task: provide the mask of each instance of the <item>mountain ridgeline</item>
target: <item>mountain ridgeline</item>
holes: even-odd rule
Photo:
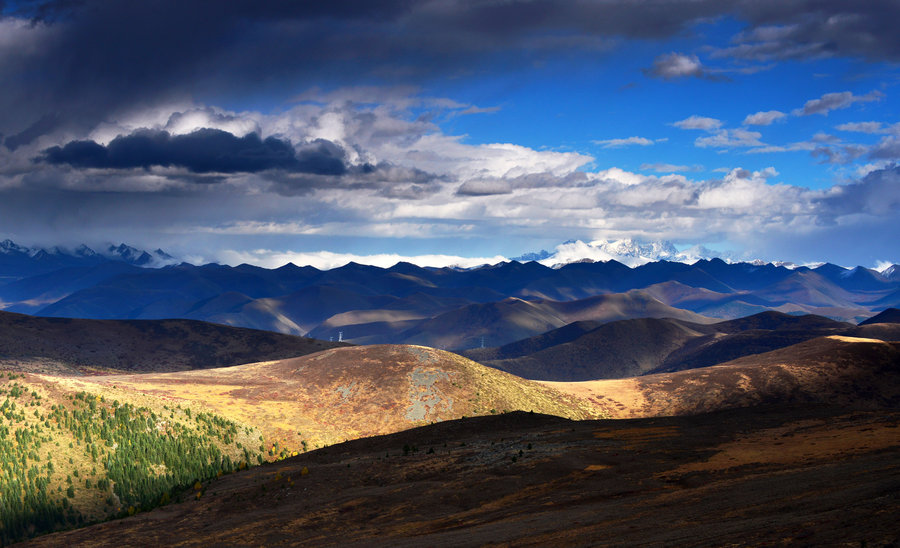
[[[7,311],[54,317],[101,319],[193,319],[229,325],[366,344],[389,343],[423,344],[453,350],[500,346],[578,321],[610,321],[639,318],[672,318],[700,324],[770,311],[792,314],[815,314],[853,324],[890,307],[900,306],[900,280],[890,268],[882,273],[861,267],[850,269],[828,264],[813,268],[703,260],[693,264],[659,261],[632,268],[615,261],[570,263],[553,269],[534,262],[509,262],[469,269],[420,267],[403,262],[386,269],[353,263],[326,271],[289,264],[273,270],[243,264],[238,266],[179,264],[153,268],[154,263],[90,258],[74,264],[56,264],[42,254],[28,256],[8,246],[0,255],[0,307]],[[27,260],[41,262],[41,268],[28,270],[19,264]]]

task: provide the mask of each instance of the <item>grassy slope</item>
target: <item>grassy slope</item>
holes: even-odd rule
[[[86,377],[66,381],[80,389],[102,392],[114,386],[150,398],[167,398],[203,408],[240,422],[260,426],[269,447],[277,443],[276,452],[281,454],[328,445],[349,439],[389,433],[432,422],[516,410],[534,411],[572,418],[597,418],[602,415],[588,403],[533,382],[483,366],[455,354],[424,347],[396,345],[378,345],[335,349],[299,358],[224,368],[175,373]]]
[[[445,420],[517,410],[532,411],[576,419],[676,415],[777,402],[818,402],[890,405],[900,404],[900,343],[842,337],[827,337],[710,368],[629,379],[575,383],[532,382],[488,368],[456,355],[425,347],[394,345],[339,348],[297,358],[225,368],[182,372],[66,378],[30,374],[7,382],[18,382],[19,409],[27,412],[8,419],[10,432],[32,426],[62,407],[70,413],[92,401],[112,411],[112,400],[133,405],[145,419],[153,413],[156,426],[167,417],[173,426],[182,423],[185,436],[204,428],[197,420],[199,412],[222,417],[222,424],[234,424],[234,440],[223,434],[215,444],[234,462],[265,449],[270,460],[350,439],[390,433]],[[128,511],[111,497],[115,486],[98,490],[102,472],[74,431],[49,428],[35,459],[25,455],[24,468],[46,466],[40,459],[50,443],[54,468],[48,490],[60,502],[69,484],[65,478],[79,471],[78,482],[87,479],[98,493],[80,488],[70,502],[87,521]],[[114,450],[108,447],[99,453],[100,461]]]
[[[200,414],[186,405],[169,405],[162,400],[142,397],[126,390],[114,389],[94,393],[85,392],[65,378],[3,372],[0,381],[0,539],[4,543],[33,534],[130,513],[164,502],[198,480],[208,480],[221,470],[259,462],[261,439],[259,430],[208,414]]]

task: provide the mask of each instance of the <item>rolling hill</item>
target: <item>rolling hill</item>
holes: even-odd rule
[[[701,337],[704,332],[696,330],[691,323],[668,319],[643,318],[613,322],[598,326],[570,341],[561,342],[525,355],[486,360],[480,363],[530,379],[549,380],[586,380],[606,378],[622,378],[640,375],[657,367],[669,355],[696,337]],[[511,345],[497,349],[497,355],[503,356],[515,354],[516,350],[539,345],[537,341]],[[540,339],[548,342],[563,338],[555,332]],[[479,356],[477,349],[466,354],[474,359]],[[566,331],[574,334],[578,332],[570,328]]]
[[[84,377],[68,379],[70,386],[93,393],[103,393],[113,387],[153,398],[161,398],[201,407],[243,423],[259,425],[265,437],[288,451],[296,451],[356,438],[394,432],[430,422],[516,410],[534,411],[573,418],[599,418],[591,405],[554,391],[541,384],[486,367],[451,353],[424,347],[401,345],[375,345],[336,348],[300,357],[221,368],[178,372]]]
[[[193,485],[242,469],[351,439],[401,431],[411,427],[468,416],[497,414],[514,410],[536,411],[580,419],[600,417],[591,404],[536,383],[485,367],[455,355],[423,347],[404,346],[337,347],[308,356],[222,368],[175,372],[120,375],[70,376],[5,372],[0,380],[0,394],[6,398],[0,409],[0,541],[4,544],[35,534],[130,514],[168,503]]]
[[[496,348],[474,349],[462,353],[481,363],[527,378],[537,380],[576,381],[623,378],[653,373],[668,372],[710,366],[744,356],[785,347],[818,337],[835,334],[900,341],[900,329],[891,327],[862,329],[848,324],[813,315],[796,316],[773,312],[764,312],[752,316],[710,324],[701,324],[679,320],[646,318],[598,325],[582,322],[527,339]]]
[[[344,345],[277,333],[226,326],[190,320],[91,320],[60,318],[44,318],[0,311],[0,369],[63,374],[76,374],[131,371],[174,371],[235,365],[252,361],[293,357]]]
[[[694,414],[729,408],[734,408],[776,403],[817,403],[894,408],[900,406],[900,343],[834,335],[814,339],[773,351],[741,358],[713,366],[670,373],[662,373],[626,379],[568,382],[541,381],[544,385],[587,399],[614,417],[626,418]]]
[[[402,328],[376,342],[393,342],[405,344],[418,344],[455,350],[479,347],[484,343],[490,345],[504,344],[546,332],[576,321],[590,320],[602,323],[630,318],[649,317],[653,318],[668,317],[701,323],[713,321],[692,312],[671,307],[636,289],[627,293],[601,295],[573,301],[535,300],[528,301],[516,298],[509,298],[499,302],[468,305],[418,322],[409,319],[391,324]],[[347,340],[355,341],[354,329],[366,329],[366,323],[327,329],[318,328],[311,333],[318,338],[336,338],[337,332],[343,332]],[[372,342],[373,337],[367,337],[365,342]]]
[[[176,544],[182,546],[237,545],[344,546],[436,546],[537,545],[541,546],[668,545],[715,546],[730,545],[890,545],[898,540],[896,522],[900,468],[900,416],[896,411],[864,412],[818,407],[776,407],[715,413],[691,417],[614,421],[572,421],[536,414],[518,413],[445,422],[390,435],[348,442],[202,483],[201,490],[184,493],[184,501],[125,519],[31,540],[29,546],[107,546]]]
[[[507,511],[536,491],[513,479],[529,473],[550,479],[542,489],[546,501],[583,499],[583,486],[562,490],[560,482],[574,464],[591,473],[634,461],[616,459],[632,450],[666,450],[664,461],[643,460],[632,479],[664,476],[691,483],[695,467],[709,460],[711,445],[696,446],[698,458],[683,460],[654,422],[592,427],[587,437],[566,438],[578,448],[593,447],[585,440],[613,440],[622,446],[597,462],[573,461],[572,444],[548,443],[558,434],[573,431],[565,422],[531,423],[531,414],[504,416],[507,411],[531,411],[574,419],[657,417],[742,409],[742,432],[766,427],[766,406],[789,406],[778,421],[793,420],[823,403],[847,409],[896,409],[900,404],[900,342],[830,336],[711,367],[625,379],[578,382],[534,382],[489,368],[448,352],[418,346],[390,345],[334,348],[300,357],[221,368],[177,372],[81,376],[9,373],[1,388],[7,394],[2,429],[19,432],[16,444],[0,444],[14,458],[4,459],[2,479],[33,478],[0,485],[4,489],[32,488],[49,506],[24,505],[9,526],[27,537],[28,516],[41,515],[42,532],[181,500],[180,504],[132,519],[129,524],[153,523],[172,531],[187,531],[196,518],[183,514],[215,507],[220,519],[203,518],[207,532],[194,538],[217,543],[219,529],[238,538],[274,540],[268,527],[298,507],[273,504],[293,489],[313,486],[301,483],[327,461],[350,473],[352,488],[393,486],[400,477],[431,482],[442,493],[467,493],[468,501],[484,490],[446,489],[447,484],[476,470],[501,480],[510,499],[491,507]],[[370,461],[444,454],[446,459],[413,469]],[[128,462],[135,480],[103,473],[93,461]],[[308,451],[310,456],[228,476],[229,472],[260,462],[284,459]],[[367,506],[361,499],[316,498],[324,507]],[[244,514],[261,499],[271,501],[257,518],[244,522]],[[484,515],[484,504],[461,504],[458,511],[470,516]],[[878,422],[881,444],[874,454],[890,445],[892,430]],[[499,420],[470,431],[468,416]],[[853,431],[865,438],[879,419],[873,418]],[[405,512],[397,536],[420,520]],[[749,326],[772,325],[779,317],[744,320]],[[123,540],[102,524],[102,538],[90,542]],[[396,438],[366,439],[338,446],[342,441],[401,432]],[[708,419],[694,418],[678,423],[687,431]],[[408,429],[443,422],[434,434]],[[553,426],[542,435],[528,434],[528,426]],[[435,524],[447,524],[445,510],[435,510]],[[852,457],[860,447],[847,443],[840,450]],[[169,451],[190,457],[184,461],[166,460]],[[326,475],[328,485],[339,484],[342,476]],[[542,534],[560,530],[548,520]],[[805,436],[811,431],[800,421],[795,428]],[[435,509],[449,500],[443,494],[435,499]],[[195,446],[208,448],[200,455],[186,450]],[[57,442],[56,456],[43,456]],[[823,449],[822,462],[836,454]],[[175,515],[180,525],[163,525]],[[35,542],[59,542],[57,536]],[[158,455],[143,461],[136,455]],[[314,520],[316,531],[326,522]],[[834,435],[823,431],[822,440]]]

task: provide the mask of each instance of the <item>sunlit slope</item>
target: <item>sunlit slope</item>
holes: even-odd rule
[[[142,394],[149,398],[164,398],[197,405],[235,420],[259,426],[267,439],[277,443],[276,452],[293,452],[360,437],[389,433],[432,422],[516,410],[532,411],[578,419],[599,417],[600,413],[590,402],[558,392],[550,387],[486,367],[454,354],[430,348],[404,345],[378,345],[333,349],[303,357],[210,370],[157,374],[104,376],[71,380],[86,389],[101,392],[112,386]]]
[[[61,377],[1,372],[0,377],[0,545],[33,535],[148,509],[167,502],[196,482],[262,462],[262,439],[259,431],[189,405],[142,397],[126,390],[85,391]]]
[[[900,343],[869,339],[829,335],[774,351],[745,357],[716,366],[624,379],[576,382],[541,382],[547,386],[584,398],[611,416],[625,418],[692,414],[715,410],[773,403],[817,402],[852,406],[900,406]]]

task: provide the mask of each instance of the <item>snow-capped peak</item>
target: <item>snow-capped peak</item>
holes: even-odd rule
[[[8,254],[11,253],[16,253],[29,254],[30,249],[19,245],[9,239],[4,239],[0,244],[0,253]]]
[[[566,242],[556,247],[553,253],[543,252],[534,255],[541,257],[538,262],[547,266],[555,267],[586,260],[599,261],[615,260],[633,268],[651,262],[663,260],[677,262],[692,263],[702,259],[722,256],[700,245],[691,247],[679,252],[670,241],[643,241],[629,238],[617,240],[598,240],[587,242],[578,240]]]
[[[98,253],[86,245],[82,244],[73,249],[55,246],[46,248],[21,246],[11,240],[7,239],[0,242],[0,254],[21,254],[34,261],[48,261],[56,263],[60,262],[71,265],[80,264],[80,261],[89,261],[84,264],[95,264],[105,259],[124,262],[138,266],[157,267],[177,262],[175,258],[160,249],[150,252],[145,251],[123,244],[117,246],[111,245],[106,248],[104,252]]]

